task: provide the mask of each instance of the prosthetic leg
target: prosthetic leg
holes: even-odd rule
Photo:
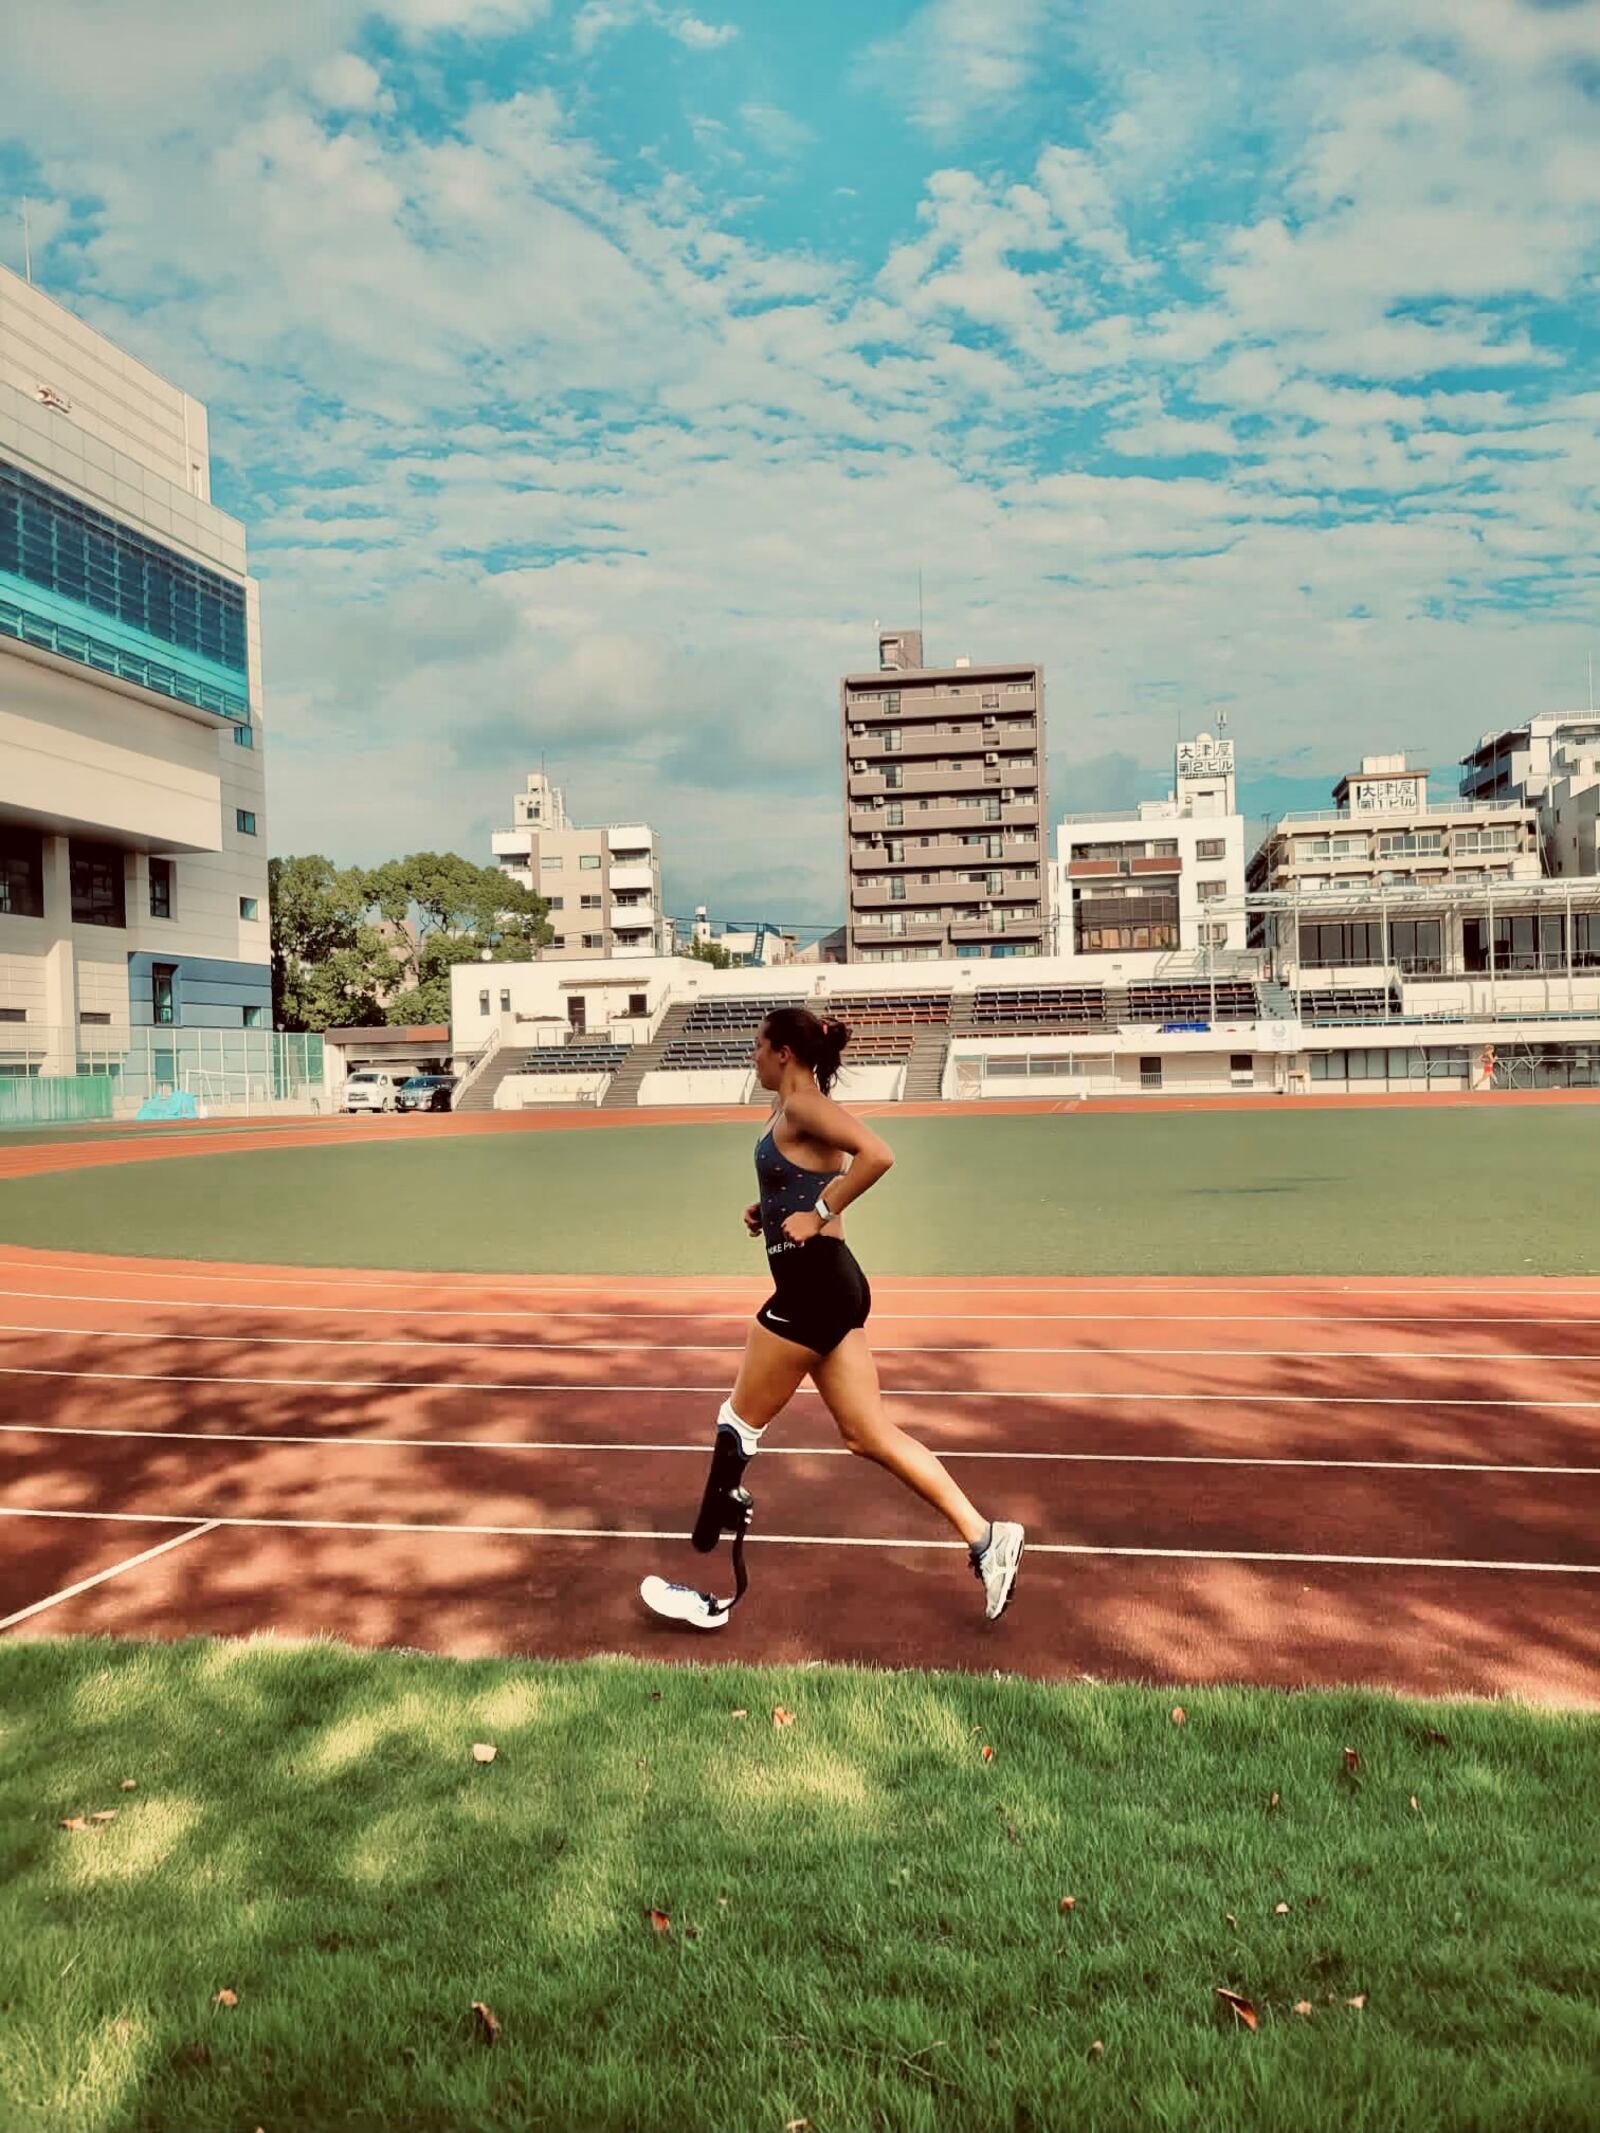
[[[707,1630],[726,1626],[732,1609],[744,1595],[748,1585],[743,1545],[753,1513],[753,1498],[741,1482],[748,1459],[735,1429],[719,1422],[703,1495],[691,1534],[691,1544],[699,1553],[713,1553],[724,1535],[731,1535],[735,1591],[726,1600],[652,1575],[641,1583],[641,1597],[651,1610],[666,1619]]]

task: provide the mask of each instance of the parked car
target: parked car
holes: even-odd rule
[[[398,1106],[401,1111],[447,1112],[452,1108],[453,1077],[439,1074],[425,1074],[410,1077],[402,1084],[398,1093]]]
[[[397,1109],[398,1093],[392,1075],[380,1070],[360,1070],[349,1075],[344,1084],[342,1107],[345,1112],[389,1112]]]

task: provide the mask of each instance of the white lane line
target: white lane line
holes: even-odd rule
[[[65,1338],[225,1345],[238,1348],[265,1345],[392,1350],[435,1350],[531,1354],[564,1352],[633,1353],[742,1354],[742,1346],[703,1342],[573,1340],[509,1341],[395,1336],[386,1337],[196,1333],[136,1328],[63,1327],[0,1322],[0,1335],[38,1335]],[[1388,1360],[1503,1362],[1521,1367],[1536,1362],[1600,1364],[1600,1354],[1540,1352],[1498,1355],[1479,1350],[1422,1350],[1271,1348],[1066,1347],[1055,1345],[965,1345],[873,1343],[876,1355],[1057,1356],[1076,1358],[1194,1358],[1357,1361]]]
[[[752,1288],[750,1308],[707,1310],[691,1303],[648,1310],[626,1304],[568,1311],[414,1306],[377,1307],[308,1303],[242,1302],[0,1288],[0,1295],[31,1302],[54,1301],[123,1304],[156,1310],[319,1315],[337,1317],[488,1319],[493,1320],[570,1318],[674,1321],[687,1315],[741,1322],[752,1316],[759,1292]],[[938,1320],[943,1323],[1081,1323],[1100,1325],[1147,1322],[1163,1323],[1304,1325],[1325,1323],[1350,1326],[1456,1323],[1453,1313],[1385,1313],[1361,1316],[1338,1313],[1114,1311],[1054,1312],[953,1312],[931,1302],[926,1309],[900,1312],[874,1309],[871,1322]],[[1600,1325],[1600,1317],[1557,1316],[1495,1316],[1479,1319],[1487,1337],[1501,1327],[1537,1325],[1572,1326]]]
[[[640,1441],[489,1439],[447,1439],[367,1434],[358,1437],[319,1433],[166,1430],[112,1426],[0,1423],[0,1434],[141,1439],[232,1446],[244,1444],[313,1446],[341,1450],[397,1449],[503,1452],[707,1455],[704,1441],[665,1444]],[[939,1448],[940,1459],[996,1459],[1037,1463],[1374,1471],[1399,1475],[1411,1473],[1456,1473],[1474,1476],[1600,1477],[1600,1466],[1500,1464],[1471,1461],[1424,1461],[1060,1451],[1022,1451],[1004,1447]],[[763,1445],[762,1456],[807,1458],[855,1456],[841,1444],[817,1445]]]
[[[987,1401],[1028,1400],[1057,1403],[1140,1402],[1150,1406],[1184,1404],[1369,1407],[1559,1411],[1600,1411],[1600,1400],[1542,1400],[1487,1396],[1479,1398],[1373,1395],[1289,1394],[1269,1390],[1210,1393],[1150,1391],[1081,1391],[992,1389],[978,1386],[923,1388],[883,1386],[886,1395],[904,1399],[979,1398]],[[725,1396],[727,1385],[668,1385],[560,1380],[556,1381],[390,1380],[71,1370],[32,1366],[0,1366],[0,1377],[59,1379],[87,1382],[150,1383],[355,1391],[469,1392],[484,1395],[544,1393],[587,1394],[608,1398],[619,1394]]]
[[[1213,1561],[1495,1571],[1600,1576],[1600,1564],[1511,1560],[1123,1546],[1029,1542],[1029,1554]],[[210,1527],[239,1529],[409,1533],[486,1537],[682,1541],[689,1539],[686,1530],[480,1524],[443,1522],[274,1518],[207,1515]],[[774,1534],[750,1534],[749,1544],[955,1551],[963,1543],[923,1538],[897,1539],[836,1535]],[[0,1516],[113,1520],[126,1523],[168,1525],[188,1522],[176,1515],[0,1507]]]
[[[916,1288],[917,1277],[880,1272],[874,1281],[884,1298],[904,1304],[921,1295],[927,1299],[925,1309],[904,1316],[945,1316],[951,1298],[969,1294],[991,1300],[998,1290],[1011,1290],[1011,1295],[1051,1297],[1187,1297],[1273,1297],[1282,1303],[1322,1303],[1333,1297],[1431,1297],[1464,1301],[1540,1299],[1547,1297],[1578,1297],[1587,1303],[1600,1303],[1600,1273],[1581,1286],[1535,1276],[1506,1276],[1473,1288],[1443,1284],[1407,1284],[1398,1275],[1393,1285],[1362,1289],[1337,1282],[1320,1282],[1311,1288],[1217,1281],[1200,1273],[1192,1281],[1143,1284],[1137,1275],[1115,1286],[1060,1276],[1045,1290],[1030,1290],[1026,1284],[1040,1279],[1032,1273],[998,1274],[949,1288]],[[191,1273],[187,1271],[152,1271],[145,1276],[125,1258],[106,1273],[149,1282],[222,1282],[226,1288],[334,1288],[394,1288],[404,1294],[425,1283],[439,1295],[449,1295],[457,1281],[467,1296],[498,1292],[518,1303],[538,1303],[539,1297],[588,1297],[617,1283],[669,1299],[660,1311],[648,1316],[672,1316],[677,1307],[698,1308],[698,1296],[753,1295],[766,1286],[759,1273],[719,1275],[671,1273],[658,1281],[641,1273],[597,1273],[568,1280],[539,1280],[533,1276],[445,1275],[424,1269],[396,1275],[394,1280],[370,1280],[331,1268],[320,1276],[283,1276],[244,1266],[230,1273]],[[30,1273],[77,1273],[78,1278],[92,1278],[98,1268],[75,1261],[42,1264],[10,1260],[0,1253],[0,1271],[26,1277]],[[970,1316],[1122,1318],[1168,1318],[1170,1312],[1098,1312],[1008,1312]],[[230,1298],[214,1308],[254,1310],[358,1310],[358,1305],[298,1305],[294,1303],[240,1303]],[[178,1303],[165,1297],[90,1297],[82,1300],[105,1303]],[[53,1290],[0,1287],[0,1295],[53,1295]],[[613,1307],[622,1312],[639,1312],[639,1301],[625,1299]],[[1494,1315],[1490,1325],[1522,1325],[1518,1319]],[[1343,1314],[1328,1314],[1362,1326],[1368,1320],[1346,1320]],[[1275,1311],[1245,1316],[1283,1316]],[[1568,1317],[1548,1321],[1565,1326]],[[1580,1317],[1575,1326],[1595,1321]],[[1194,1316],[1230,1316],[1205,1312]]]
[[[215,1529],[220,1521],[208,1520],[119,1563],[79,1581],[9,1615],[0,1619],[0,1632],[4,1631],[183,1544]]]

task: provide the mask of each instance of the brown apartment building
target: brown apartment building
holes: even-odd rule
[[[965,957],[1038,956],[1048,943],[1049,888],[1045,841],[1045,718],[1043,669],[1028,663],[924,667],[921,631],[880,632],[877,671],[847,675],[841,683],[848,867],[846,960],[863,963]]]

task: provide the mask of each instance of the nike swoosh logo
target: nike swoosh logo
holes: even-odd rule
[[[790,1321],[786,1318],[769,1310],[767,1314],[769,1321],[780,1323],[789,1323]]]

